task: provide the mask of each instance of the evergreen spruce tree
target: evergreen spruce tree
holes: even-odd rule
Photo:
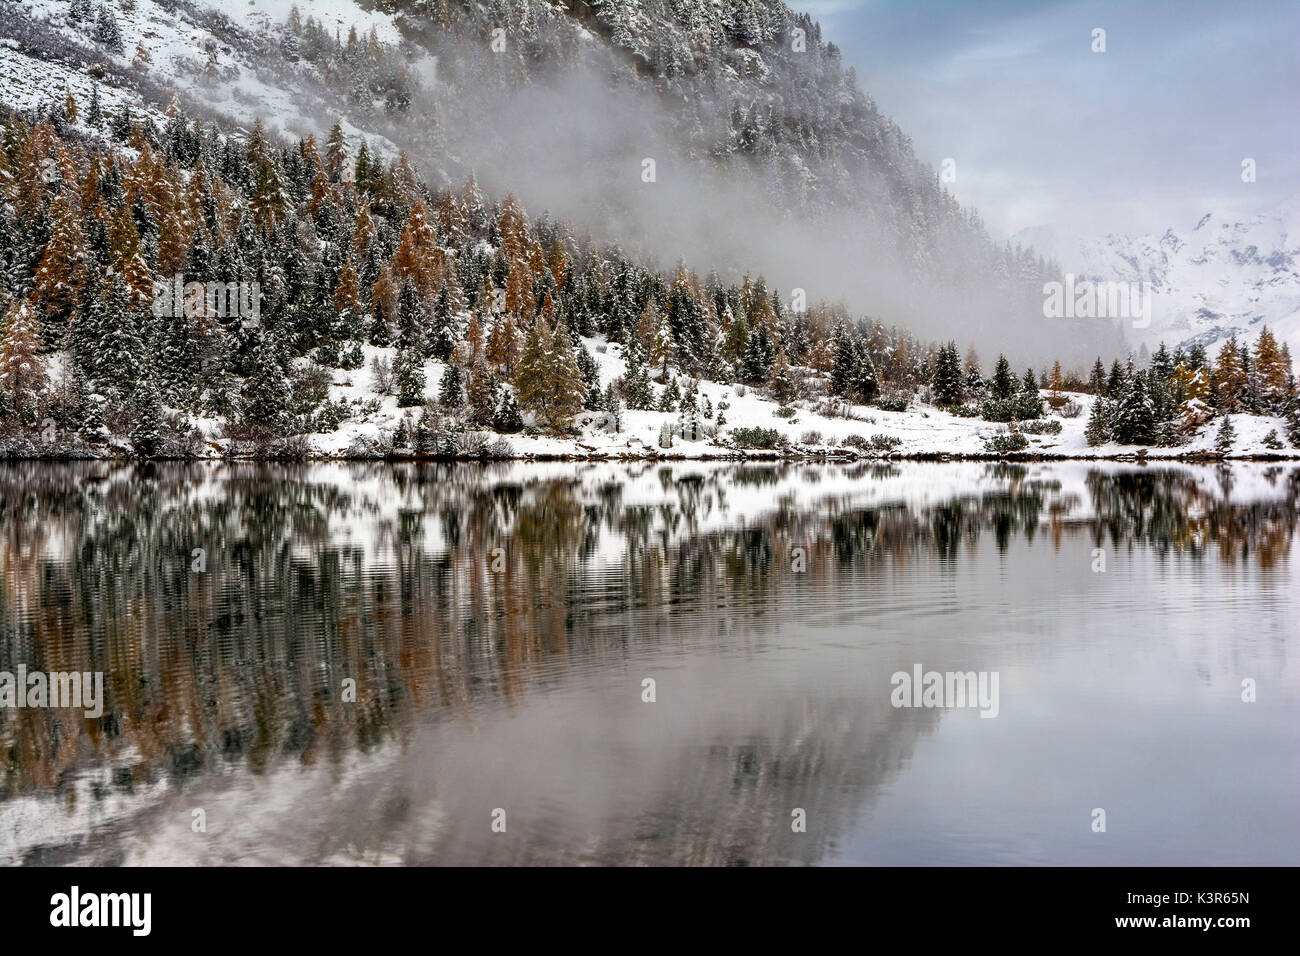
[[[1113,406],[1109,399],[1099,395],[1094,400],[1093,406],[1085,430],[1085,437],[1089,446],[1096,447],[1107,443],[1112,440],[1111,423]]]
[[[658,410],[662,412],[672,412],[676,410],[681,400],[681,393],[678,385],[675,376],[669,375],[666,387],[661,395],[658,406]]]
[[[69,373],[70,377],[69,392],[72,399],[70,406],[72,418],[68,425],[85,437],[98,437],[105,427],[99,404],[91,393],[89,385],[79,364],[74,361],[69,363],[70,368]]]
[[[1151,359],[1150,370],[1157,379],[1162,381],[1169,378],[1173,371],[1174,363],[1171,354],[1163,341],[1161,341]]]
[[[771,377],[775,352],[771,338],[764,324],[759,324],[750,334],[743,359],[742,366],[745,381],[751,384],[760,385],[766,383]]]
[[[439,430],[439,426],[435,424],[437,417],[437,410],[426,403],[422,408],[413,430],[412,447],[415,454],[421,456],[434,456],[437,452],[437,444],[436,435]]]
[[[694,391],[689,389],[687,393],[683,398],[679,410],[677,425],[677,434],[685,441],[697,442],[703,438],[703,428],[700,414]]]
[[[396,346],[399,350],[408,351],[415,355],[423,356],[426,352],[424,334],[426,320],[424,306],[417,288],[411,281],[403,281],[399,295]],[[434,357],[446,362],[450,357],[450,348],[443,355],[434,350]]]
[[[493,428],[500,432],[510,434],[523,430],[524,424],[513,390],[505,386],[501,390],[501,396],[492,421]]]
[[[937,355],[931,384],[936,404],[942,406],[960,405],[963,393],[963,383],[956,343],[951,342],[946,345],[941,346]]]
[[[991,383],[993,398],[1003,400],[1011,398],[1017,392],[1017,384],[1011,369],[1010,364],[1005,355],[999,354]]]
[[[123,101],[109,125],[109,130],[114,140],[119,143],[125,143],[130,137],[134,123],[129,106]]]
[[[1107,382],[1105,392],[1106,397],[1115,402],[1121,400],[1125,391],[1127,384],[1123,367],[1116,358],[1112,365]]]
[[[615,385],[612,381],[604,391],[602,399],[602,408],[607,414],[606,425],[609,430],[615,433],[619,433],[623,431],[624,409],[624,404]]]
[[[841,321],[835,328],[832,334],[832,363],[830,372],[829,391],[832,396],[851,399],[857,377],[857,365],[859,354],[854,337]]]
[[[195,396],[195,390],[199,377],[200,351],[198,330],[193,320],[182,314],[162,317],[156,360],[158,387],[162,399],[174,407],[189,408]]]
[[[1106,374],[1100,356],[1098,356],[1095,362],[1089,377],[1089,390],[1093,395],[1100,396],[1104,396],[1106,392]]]
[[[1215,446],[1218,453],[1223,456],[1231,453],[1236,440],[1236,432],[1231,420],[1231,414],[1224,414],[1215,438]]]
[[[583,406],[590,410],[601,410],[603,398],[603,393],[600,386],[599,366],[594,358],[580,342],[576,347],[575,354],[577,366],[586,397]]]
[[[1145,445],[1155,443],[1158,422],[1154,403],[1148,393],[1145,375],[1135,374],[1113,417],[1112,432],[1115,442],[1126,445]]]
[[[620,380],[620,389],[629,409],[640,410],[647,410],[652,408],[655,402],[654,392],[647,367],[645,355],[638,341],[634,339],[625,347],[624,355],[627,368]]]
[[[1288,440],[1293,448],[1300,448],[1300,396],[1291,398],[1286,414],[1286,424]]]
[[[394,344],[390,324],[381,304],[376,303],[367,332],[367,338],[370,344],[377,347],[386,347]]]
[[[86,125],[93,131],[102,131],[104,122],[102,107],[99,94],[98,83],[92,85],[92,92],[86,115]]]
[[[558,431],[567,425],[570,419],[582,411],[586,396],[586,389],[578,366],[575,347],[569,331],[562,322],[554,332],[550,367],[552,371],[551,388],[552,396],[541,419],[554,431]]]
[[[461,337],[458,318],[455,311],[451,294],[446,284],[443,284],[435,299],[433,311],[432,328],[430,339],[430,350],[433,358],[444,362],[449,361],[455,348]]]
[[[1259,414],[1261,410],[1261,395],[1262,383],[1259,378],[1253,357],[1248,347],[1244,343],[1241,347],[1241,360],[1245,385],[1242,392],[1242,406],[1244,411],[1253,414]]]
[[[867,351],[865,343],[860,341],[854,341],[854,372],[851,388],[851,394],[858,402],[866,404],[873,401],[878,397],[880,390],[879,381],[874,363]]]
[[[60,380],[52,390],[49,406],[51,415],[58,428],[86,436],[97,435],[104,424],[98,406],[93,397],[83,371],[77,361],[71,357],[65,362]]]
[[[394,450],[413,450],[416,443],[417,428],[412,418],[410,410],[408,407],[395,428],[391,441]]]
[[[289,428],[289,413],[291,397],[289,382],[277,348],[268,335],[256,335],[250,351],[250,373],[241,390],[244,423],[249,427],[268,430],[276,434],[285,434]]]
[[[681,271],[674,281],[669,293],[666,312],[667,324],[670,330],[675,362],[679,368],[688,373],[695,373],[711,343],[705,342],[705,317],[700,303],[693,291],[688,276]],[[765,373],[759,381],[766,380]]]
[[[98,8],[93,35],[93,39],[113,52],[120,52],[122,47],[122,41],[120,28],[112,11],[107,5],[101,3]]]
[[[364,363],[364,351],[359,341],[354,341],[341,347],[339,353],[339,368],[346,370],[353,370],[361,368]]]
[[[162,406],[158,390],[151,375],[147,375],[136,384],[128,404],[131,419],[127,436],[134,454],[141,458],[152,458],[158,456],[163,449]]]
[[[106,290],[94,310],[94,330],[98,337],[94,365],[96,381],[104,391],[123,399],[128,395],[131,387],[145,376],[148,363],[146,348],[142,335],[144,316],[142,311],[132,305],[129,291],[119,275],[110,279]]]
[[[421,359],[412,350],[399,350],[396,355],[393,364],[393,379],[398,407],[414,407],[424,405],[426,380]]]
[[[336,122],[331,129],[327,140],[324,161],[324,169],[331,182],[339,182],[347,163],[347,149],[346,138],[341,128],[340,123]]]
[[[548,376],[545,364],[548,354],[553,347],[553,336],[544,321],[534,321],[525,334],[514,378],[514,382],[519,396],[519,403],[522,410],[532,412],[544,404],[548,385]]]
[[[459,366],[451,363],[444,371],[439,383],[439,402],[442,408],[449,410],[459,410],[464,404],[463,375]]]

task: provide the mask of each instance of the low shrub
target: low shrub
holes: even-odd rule
[[[340,400],[336,402],[326,401],[315,414],[314,426],[316,432],[325,433],[336,431],[340,424],[349,417],[351,409],[346,401]]]
[[[1055,419],[1040,419],[1027,422],[1021,426],[1020,430],[1024,433],[1038,435],[1059,435],[1062,430],[1062,425],[1060,421]]]
[[[1012,432],[995,435],[985,440],[985,450],[991,453],[1001,453],[1021,451],[1028,447],[1029,442],[1025,435],[1019,432]]]
[[[785,441],[780,432],[775,429],[756,427],[743,427],[734,429],[730,433],[733,443],[738,447],[746,448],[775,449],[784,445]]]
[[[983,418],[991,422],[1004,422],[1036,419],[1042,416],[1042,400],[1034,392],[1023,392],[1007,399],[990,399],[981,404],[980,411]]]

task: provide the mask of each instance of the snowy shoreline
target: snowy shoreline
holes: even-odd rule
[[[671,453],[617,453],[574,451],[551,451],[498,457],[398,454],[364,456],[319,452],[301,456],[216,453],[183,457],[139,459],[127,452],[48,454],[32,456],[0,456],[0,464],[26,462],[54,463],[96,461],[136,461],[140,463],[248,462],[320,464],[331,463],[516,463],[580,463],[711,462],[715,463],[796,462],[815,464],[1017,462],[1085,462],[1210,464],[1232,462],[1281,462],[1300,461],[1300,451],[1272,451],[1222,455],[1199,452],[1179,452],[1175,449],[1140,449],[1134,452],[1099,454],[1066,454],[1038,451],[994,453],[984,452],[941,452],[869,453],[844,448],[822,453],[802,450],[731,450],[721,448],[691,454]]]

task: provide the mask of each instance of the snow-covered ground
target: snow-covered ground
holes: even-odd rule
[[[658,446],[662,426],[677,424],[678,413],[625,410],[621,432],[611,431],[606,413],[585,411],[575,419],[581,435],[565,438],[523,434],[507,435],[516,457],[670,457],[698,459],[739,454],[763,455],[764,449],[739,449],[730,434],[737,428],[775,429],[788,441],[791,451],[808,455],[855,453],[844,445],[845,438],[883,435],[898,440],[892,458],[941,455],[987,457],[986,439],[1008,431],[1008,425],[955,416],[939,408],[914,402],[906,411],[893,412],[861,405],[847,409],[852,418],[828,417],[812,410],[813,402],[795,402],[796,414],[789,419],[777,415],[779,405],[748,388],[703,380],[699,382],[700,405],[707,399],[714,411],[713,419],[702,422],[710,432],[716,426],[720,404],[726,402],[725,421],[714,436],[691,442],[675,436],[671,449]],[[399,408],[395,397],[375,395],[370,364],[376,356],[392,362],[396,349],[364,346],[365,366],[351,371],[334,370],[331,400],[353,403],[379,399],[379,409],[347,420],[334,432],[309,436],[322,456],[341,456],[360,439],[376,440],[392,433],[408,411],[414,422],[421,410]],[[1111,443],[1097,447],[1088,446],[1084,433],[1094,396],[1063,392],[1082,409],[1078,416],[1065,419],[1049,408],[1047,417],[1062,423],[1059,435],[1026,435],[1030,445],[1023,454],[1067,458],[1110,458],[1136,455],[1141,451],[1151,459],[1215,455],[1215,438],[1220,419],[1213,420],[1188,444],[1174,448],[1126,446]],[[1288,445],[1281,450],[1268,449],[1263,440],[1274,429],[1284,442],[1287,431],[1283,418],[1242,414],[1231,416],[1238,440],[1228,457],[1278,456],[1300,458],[1300,451]],[[620,347],[589,337],[582,342],[598,364],[603,389],[626,370]],[[446,365],[431,360],[425,364],[426,397],[434,399]],[[203,423],[213,445],[222,445],[213,423]],[[804,441],[810,431],[820,434],[817,443]]]

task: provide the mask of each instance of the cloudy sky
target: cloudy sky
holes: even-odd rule
[[[1066,235],[1191,229],[1204,211],[1223,210],[1240,216],[1300,194],[1300,7],[1294,0],[1142,0],[1033,0],[952,0],[793,0],[792,5],[813,13],[876,102],[912,137],[919,157],[937,168],[948,156],[956,161],[955,195],[980,210],[991,232],[1002,239],[1023,228],[1050,224]],[[1242,183],[1242,160],[1248,156],[1256,161],[1257,182]],[[1106,53],[1091,52],[1095,28],[1105,29]]]

